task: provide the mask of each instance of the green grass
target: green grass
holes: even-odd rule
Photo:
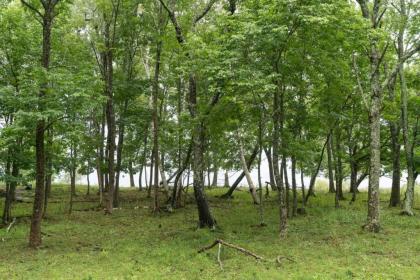
[[[341,209],[334,209],[334,194],[320,193],[310,199],[306,214],[290,220],[288,238],[278,239],[278,208],[275,192],[264,204],[267,227],[255,227],[259,222],[257,207],[251,204],[251,198],[246,191],[236,192],[233,200],[222,200],[216,197],[225,191],[221,189],[208,191],[211,207],[219,225],[218,230],[196,229],[197,214],[192,198],[185,208],[177,209],[173,214],[163,213],[153,216],[147,206],[151,205],[145,194],[134,190],[122,190],[122,209],[115,210],[113,216],[105,216],[102,211],[75,211],[71,215],[67,215],[68,187],[55,186],[49,208],[49,216],[43,223],[43,247],[35,251],[27,248],[29,218],[22,217],[8,234],[4,228],[0,230],[0,279],[405,279],[420,279],[420,216],[406,217],[398,215],[400,209],[391,209],[387,207],[388,194],[383,193],[381,199],[381,222],[384,229],[378,234],[366,233],[360,229],[366,218],[366,193],[359,194],[356,204],[351,205],[343,200]],[[224,270],[220,269],[217,259],[217,247],[198,255],[198,249],[211,243],[218,238],[242,246],[266,258],[267,262],[258,262],[229,248],[223,248],[221,256]],[[31,204],[21,203],[14,206],[14,215],[27,216],[31,211]],[[76,210],[87,209],[96,206],[96,202],[79,202],[74,205]],[[79,187],[80,194],[76,200],[97,200],[97,195],[85,197]],[[278,256],[292,257],[293,262],[284,259],[281,266],[273,260]],[[420,194],[416,194],[416,212],[419,212]]]

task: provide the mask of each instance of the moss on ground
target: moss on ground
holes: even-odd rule
[[[82,186],[78,189],[80,193],[76,200],[93,202],[76,202],[74,214],[68,215],[68,186],[54,186],[48,217],[43,223],[43,247],[35,252],[27,248],[27,242],[31,204],[21,203],[15,205],[14,214],[21,217],[8,234],[5,228],[0,229],[0,279],[404,279],[420,279],[420,218],[400,216],[399,209],[388,209],[388,194],[383,193],[381,197],[381,215],[383,230],[378,234],[364,233],[361,228],[366,218],[366,194],[361,192],[355,205],[343,200],[341,209],[334,209],[334,195],[322,192],[311,198],[306,215],[290,219],[288,239],[278,239],[278,207],[275,192],[264,203],[266,227],[258,227],[259,217],[256,206],[252,205],[250,195],[245,191],[235,192],[235,199],[223,200],[216,197],[226,190],[216,189],[208,191],[211,207],[219,225],[218,230],[196,229],[197,213],[191,197],[185,208],[178,209],[172,214],[164,213],[152,215],[149,208],[150,203],[145,193],[132,189],[122,189],[121,209],[116,210],[112,216],[105,216],[102,211],[88,210],[97,207],[97,195],[84,196]],[[197,249],[212,243],[217,238],[242,246],[266,258],[268,262],[258,262],[231,249],[223,248],[221,255],[224,267],[222,272],[217,261],[217,247],[198,255]],[[288,257],[294,261],[284,259],[280,265],[274,261],[278,255]],[[416,193],[416,211],[419,212],[420,195]]]

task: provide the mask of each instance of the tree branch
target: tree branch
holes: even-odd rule
[[[206,16],[211,9],[214,4],[217,0],[210,0],[203,11],[199,14],[197,15],[196,16],[194,20],[194,25],[196,25],[200,20]]]
[[[43,18],[44,16],[40,11],[30,4],[24,0],[21,0],[21,3],[28,8],[34,12],[40,17]],[[42,0],[41,3],[43,3],[43,6],[44,4]]]
[[[170,19],[175,29],[177,41],[182,45],[184,44],[185,40],[184,36],[183,35],[182,29],[178,22],[174,12],[171,10],[169,8],[165,3],[163,0],[159,0],[159,1],[163,7],[168,13]]]

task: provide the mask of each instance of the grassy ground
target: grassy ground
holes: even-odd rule
[[[246,191],[236,192],[233,200],[222,200],[216,197],[225,191],[221,189],[208,191],[211,207],[219,225],[218,230],[196,229],[197,212],[192,201],[185,208],[176,210],[173,214],[164,213],[154,216],[147,207],[150,203],[145,194],[132,189],[122,191],[122,209],[116,210],[112,216],[106,216],[100,211],[79,211],[96,206],[98,202],[76,202],[73,214],[67,215],[68,187],[55,186],[50,203],[48,217],[43,223],[43,247],[35,252],[27,248],[29,218],[21,218],[8,234],[4,228],[0,230],[0,279],[405,279],[420,279],[420,218],[398,216],[399,210],[387,208],[388,194],[381,194],[381,208],[382,232],[378,234],[364,233],[361,228],[366,216],[366,193],[360,193],[356,204],[349,205],[348,201],[343,201],[341,209],[334,209],[334,195],[319,192],[317,197],[310,199],[306,215],[290,220],[288,238],[280,240],[278,236],[278,208],[274,192],[264,203],[266,227],[255,227],[259,222],[257,208],[251,204],[251,198]],[[231,249],[224,248],[221,254],[224,270],[220,269],[217,259],[217,247],[198,255],[197,249],[212,243],[217,238],[242,246],[266,258],[266,262],[258,262]],[[15,206],[14,213],[19,216],[30,215],[32,204],[20,203]],[[80,187],[80,194],[76,200],[97,200],[96,194],[85,198]],[[278,256],[290,257],[293,261],[283,259],[281,266],[273,260]],[[416,210],[419,214],[420,194],[416,193]]]

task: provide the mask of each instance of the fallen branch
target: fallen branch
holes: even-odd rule
[[[219,245],[218,248],[218,252],[217,259],[219,263],[221,270],[223,270],[223,265],[221,261],[221,258],[220,257],[222,244],[221,243],[217,244]]]
[[[9,225],[6,230],[7,234],[16,222],[16,218],[13,218],[13,220]]]
[[[280,260],[285,259],[291,262],[296,262],[295,260],[286,256],[277,256],[276,260],[279,265],[282,265],[282,261]]]
[[[206,247],[204,247],[199,250],[198,249],[198,253],[201,253],[205,251],[210,249],[219,244],[219,253],[221,245],[225,245],[226,246],[237,250],[245,254],[253,257],[258,260],[264,260],[264,258],[250,251],[236,245],[232,244],[231,244],[220,239],[217,239],[210,245]]]

